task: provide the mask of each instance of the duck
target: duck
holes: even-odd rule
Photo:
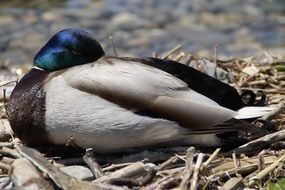
[[[169,61],[156,58],[138,58],[106,56],[102,47],[93,35],[81,29],[68,28],[58,32],[43,46],[35,56],[32,69],[22,77],[13,90],[7,104],[8,118],[12,129],[16,136],[24,143],[31,146],[64,146],[71,140],[73,145],[84,149],[90,148],[99,153],[115,153],[144,148],[194,145],[206,147],[232,146],[249,141],[248,134],[255,138],[264,135],[267,131],[244,120],[259,117],[271,111],[271,107],[245,107],[238,92],[231,86],[190,67],[174,61]]]

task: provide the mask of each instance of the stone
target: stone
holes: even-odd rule
[[[44,21],[51,22],[59,21],[61,17],[59,14],[49,11],[46,11],[42,13],[41,17]]]
[[[126,30],[131,30],[139,28],[144,27],[149,24],[150,24],[150,22],[144,19],[143,19],[132,13],[127,12],[123,12],[114,16],[111,21],[111,26],[115,27],[114,28]]]
[[[8,15],[0,15],[0,26],[12,24],[14,22],[14,18],[12,16]]]
[[[42,45],[47,41],[47,37],[45,36],[41,33],[37,31],[32,31],[25,33],[12,40],[9,45],[9,48],[12,49],[20,49],[22,48],[26,50],[24,51],[28,51],[36,53],[37,49],[38,51]]]
[[[71,176],[76,178],[80,180],[87,180],[89,181],[94,179],[94,176],[90,169],[86,168],[88,167],[78,165],[75,165],[71,166],[67,166],[60,168],[61,170],[62,171]]]

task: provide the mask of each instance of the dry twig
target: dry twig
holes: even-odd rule
[[[96,179],[101,177],[105,175],[104,174],[101,167],[97,162],[95,158],[93,153],[93,149],[88,149],[87,148],[86,153],[83,157],[83,159],[84,161],[91,170]]]
[[[261,180],[272,171],[278,166],[284,162],[285,158],[285,154],[282,156],[277,160],[269,166],[264,169],[257,174],[256,176],[252,177],[249,181],[248,186],[251,187],[256,183],[256,180]]]
[[[168,59],[169,57],[170,56],[175,53],[181,50],[182,46],[179,44],[177,45],[169,51],[162,56],[162,59]]]
[[[193,175],[191,183],[190,189],[193,190],[197,189],[198,183],[197,185],[198,181],[198,178],[200,169],[203,159],[204,155],[203,153],[199,153],[197,159],[195,166]]]
[[[186,164],[185,168],[183,172],[184,174],[181,182],[179,187],[180,187],[181,190],[186,190],[190,187],[188,187],[188,183],[192,174],[194,168],[193,165],[193,161],[195,152],[195,148],[193,147],[191,147],[187,149],[186,160]]]
[[[113,40],[113,37],[111,36],[109,36],[109,40],[110,40],[113,52],[115,56],[118,56],[117,50],[115,44]]]

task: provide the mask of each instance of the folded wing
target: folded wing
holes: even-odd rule
[[[195,130],[211,128],[236,116],[236,112],[220,106],[212,100],[188,88],[188,85],[170,74],[150,66],[135,62],[126,61],[116,58],[103,58],[96,62],[86,65],[84,68],[74,67],[70,69],[62,74],[67,83],[74,88],[102,97],[109,101],[117,104],[124,108],[131,110],[135,112],[147,110],[160,117],[177,122],[183,127],[190,128]]]

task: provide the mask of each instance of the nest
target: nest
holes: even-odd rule
[[[285,63],[282,57],[274,57],[266,51],[257,56],[247,58],[222,60],[218,59],[218,48],[215,49],[215,54],[213,58],[206,58],[196,57],[181,50],[179,45],[161,56],[154,53],[153,57],[178,61],[228,82],[241,92],[245,90],[251,90],[257,92],[261,90],[267,93],[268,105],[277,104],[277,110],[261,118],[272,122],[278,127],[277,131],[250,142],[234,150],[225,152],[218,148],[216,150],[190,147],[182,147],[160,148],[152,150],[145,150],[131,154],[117,155],[107,155],[93,154],[91,148],[83,152],[72,153],[65,150],[46,149],[37,150],[24,145],[14,136],[9,126],[5,109],[6,102],[5,91],[0,99],[1,103],[1,113],[0,150],[0,189],[5,188],[10,189],[12,186],[39,189],[149,189],[214,189],[263,188],[274,189],[278,187],[285,187],[285,181],[283,177],[285,173],[285,135],[284,124],[285,118],[283,102],[285,98]],[[50,152],[65,152],[64,156],[51,154]],[[0,87],[5,89],[7,82]],[[80,176],[81,172],[86,175]]]

